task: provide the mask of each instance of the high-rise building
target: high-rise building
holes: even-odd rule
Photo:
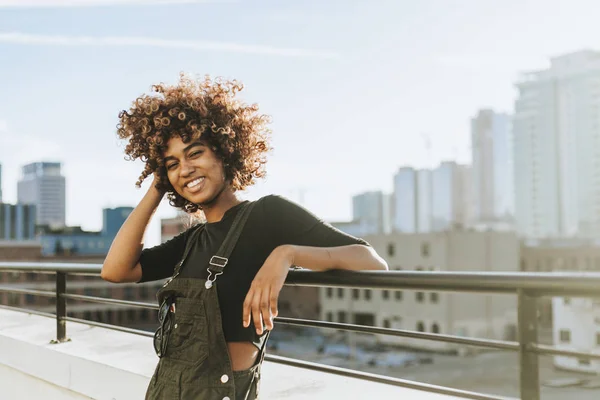
[[[35,162],[22,167],[22,177],[17,186],[17,202],[23,204],[32,204],[36,206],[37,218],[37,224],[42,225],[48,225],[54,227],[64,227],[66,221],[65,178],[61,174],[61,163],[57,162]]]
[[[534,238],[555,237],[600,237],[600,172],[600,52],[582,51],[550,59],[550,68],[544,70],[524,73],[516,84],[519,93],[515,104],[514,129],[514,154],[516,198],[516,222],[518,231],[522,236]]]
[[[393,231],[397,232],[412,233],[417,232],[417,175],[415,170],[410,167],[401,167],[394,177],[394,218]]]
[[[474,218],[476,222],[481,223],[504,221],[509,221],[513,219],[514,211],[514,177],[512,131],[512,123],[511,118],[508,114],[500,113],[485,109],[478,112],[471,122],[472,154],[473,165],[472,169],[474,204]]]
[[[427,169],[422,169],[417,171],[417,187],[416,191],[417,197],[416,196],[417,210],[417,227],[416,232],[423,233],[431,232],[432,228],[432,210],[433,202],[432,171]]]
[[[30,205],[18,204],[14,205],[0,202],[0,241],[19,241],[34,240],[36,235],[35,230],[36,221],[35,220],[36,214],[35,205]]]
[[[433,190],[432,221],[432,231],[442,231],[460,227],[465,227],[470,225],[472,204],[470,166],[460,165],[452,161],[447,161],[441,163],[432,173]]]
[[[133,210],[131,207],[119,207],[115,208],[107,208],[103,209],[103,222],[102,235],[105,237],[115,237],[121,227]]]
[[[352,201],[353,221],[357,222],[363,226],[364,231],[360,236],[383,233],[384,225],[384,194],[380,191],[372,191],[359,194],[352,197]]]

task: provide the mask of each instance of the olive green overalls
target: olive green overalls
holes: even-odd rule
[[[169,325],[161,323],[160,336],[167,341],[162,350],[156,350],[160,359],[150,382],[146,395],[146,400],[257,400],[260,377],[260,370],[264,357],[267,338],[263,341],[262,347],[255,363],[251,368],[241,371],[233,371],[223,331],[217,289],[216,277],[221,274],[254,203],[244,205],[239,211],[222,246],[210,262],[208,279],[186,278],[178,278],[179,272],[191,245],[187,246],[183,259],[177,264],[173,277],[158,291],[157,295],[161,309],[159,313],[159,321],[163,310],[162,319],[169,319]],[[195,239],[195,235],[190,235],[188,243]],[[163,335],[168,325],[169,333]]]

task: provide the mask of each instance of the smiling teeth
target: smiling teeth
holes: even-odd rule
[[[204,179],[204,177],[200,178],[199,178],[191,182],[186,185],[188,188],[192,188],[201,183]]]

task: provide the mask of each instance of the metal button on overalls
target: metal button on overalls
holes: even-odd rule
[[[146,400],[254,400],[258,398],[258,389],[260,378],[260,370],[265,346],[264,344],[254,366],[245,371],[232,371],[227,345],[223,334],[221,316],[217,294],[218,284],[216,283],[209,289],[205,288],[204,279],[186,278],[175,278],[165,287],[158,291],[159,300],[174,296],[176,306],[172,315],[173,326],[177,325],[178,329],[172,329],[167,338],[166,352],[159,361],[146,393]]]

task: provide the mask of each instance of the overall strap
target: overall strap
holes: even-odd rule
[[[180,261],[175,265],[173,277],[178,276],[181,270],[181,268],[191,249],[196,242],[198,236],[200,232],[204,227],[204,224],[200,224],[191,232],[189,237],[186,242],[186,246],[182,257]]]
[[[231,227],[224,241],[216,254],[212,256],[209,262],[208,271],[218,275],[222,273],[224,268],[227,264],[230,256],[237,242],[247,220],[255,204],[254,202],[250,202],[243,205],[236,215]]]

